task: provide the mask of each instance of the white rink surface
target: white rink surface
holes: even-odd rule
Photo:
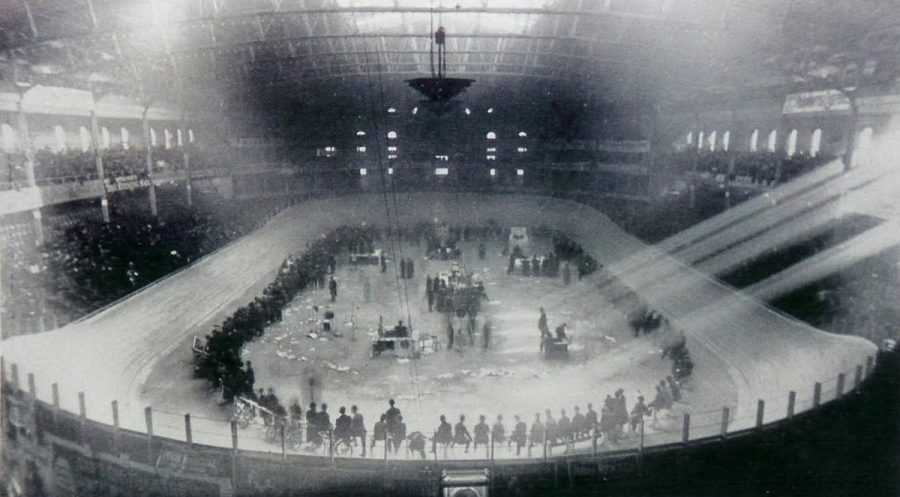
[[[731,289],[629,235],[596,210],[574,202],[538,196],[420,193],[397,195],[399,222],[407,226],[436,219],[454,224],[479,224],[491,219],[504,226],[545,224],[566,232],[611,271],[638,291],[643,298],[687,333],[690,348],[701,346],[717,355],[737,389],[738,404],[731,430],[753,425],[757,399],[766,399],[766,422],[784,417],[789,390],[798,392],[798,411],[809,408],[814,382],[823,382],[823,402],[832,397],[837,374],[847,374],[847,389],[852,387],[855,368],[877,352],[874,344],[859,337],[832,335],[805,325]],[[8,372],[11,363],[17,364],[20,382],[25,389],[27,374],[34,374],[39,399],[51,402],[51,383],[60,386],[60,408],[78,414],[77,392],[86,392],[89,419],[111,424],[110,401],[118,400],[121,426],[143,432],[145,428],[141,390],[155,363],[191,335],[207,333],[209,327],[251,300],[261,283],[267,283],[285,258],[330,229],[345,224],[385,224],[384,196],[374,194],[310,201],[285,210],[260,229],[118,303],[83,320],[47,333],[13,337],[0,343]],[[222,423],[195,421],[195,442],[230,446],[229,428]],[[183,440],[180,418],[158,423],[155,433]],[[637,264],[644,271],[625,271]],[[648,278],[648,268],[659,276]]]

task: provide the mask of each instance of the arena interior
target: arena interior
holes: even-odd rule
[[[900,100],[900,26],[896,2],[879,0],[12,0],[0,8],[0,351],[2,361],[0,497],[167,495],[399,495],[465,497],[544,495],[899,495],[900,370],[896,342],[900,320],[900,209],[897,204]]]

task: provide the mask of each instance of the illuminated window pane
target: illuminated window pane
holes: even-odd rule
[[[821,149],[821,143],[822,131],[819,127],[813,131],[811,139],[810,148],[810,155],[813,157],[817,156]]]
[[[123,150],[128,150],[130,146],[130,134],[127,128],[121,126],[120,131],[120,137]]]
[[[702,131],[700,131],[698,136],[698,140],[697,147],[698,149],[702,148],[704,143],[705,137],[705,133]]]
[[[759,130],[755,128],[751,134],[749,147],[751,152],[755,152],[758,151],[758,146]]]
[[[357,152],[362,153],[366,153],[367,149],[367,147],[365,146],[357,146],[356,149]]]
[[[728,151],[730,147],[731,135],[730,130],[728,130],[724,132],[722,139],[722,146],[723,150]]]
[[[366,135],[365,131],[361,130],[359,130],[356,132],[356,136],[361,137]]]
[[[518,135],[520,138],[524,138],[528,136],[526,132],[522,131],[520,131],[519,130]]]
[[[86,152],[90,150],[91,146],[91,137],[90,133],[86,127],[82,126],[79,130],[80,139],[82,152]]]
[[[693,144],[693,131],[689,131],[686,137],[686,143],[689,145]]]
[[[517,169],[516,172],[517,176],[524,176],[524,170],[522,169]]]
[[[767,148],[769,152],[775,152],[777,144],[777,130],[772,129],[768,135]]]
[[[710,133],[709,138],[709,150],[711,151],[715,151],[717,143],[717,130],[716,132],[715,130]]]
[[[54,128],[54,134],[55,144],[54,151],[59,152],[63,151],[67,148],[66,139],[66,134],[62,126],[56,125]]]
[[[496,133],[492,131],[489,131],[486,135],[486,139],[489,140],[495,140],[497,137]]]
[[[492,168],[491,168],[489,172],[491,177],[496,176],[496,169]]]
[[[796,152],[797,146],[797,139],[798,131],[795,129],[789,133],[786,146],[786,152],[789,157],[793,156]]]
[[[155,130],[152,128],[149,129],[150,135],[150,143],[151,147],[156,147],[158,144],[157,134]]]
[[[109,129],[105,126],[101,128],[100,144],[100,148],[105,150],[110,148],[111,143],[111,139]]]
[[[446,176],[450,173],[448,168],[436,168],[435,171],[435,175],[440,176]]]
[[[524,153],[528,151],[527,147],[518,147],[517,150],[518,153]]]
[[[366,176],[367,174],[367,169],[365,168],[360,168],[359,171],[360,176]]]
[[[387,134],[387,138],[390,139],[397,139],[398,135],[396,131],[389,131]]]
[[[188,137],[189,143],[194,143],[195,141],[195,136],[193,131],[190,127],[188,130]]]

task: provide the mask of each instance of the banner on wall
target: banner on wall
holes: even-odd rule
[[[783,114],[799,114],[816,113],[839,112],[848,112],[850,109],[850,102],[848,98],[838,90],[821,90],[817,91],[813,91],[790,94],[786,96],[783,108]]]

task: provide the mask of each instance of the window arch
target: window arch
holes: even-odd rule
[[[495,132],[493,131],[489,131],[488,133],[487,131],[486,138],[488,140],[496,140],[497,136]]]
[[[164,131],[164,145],[165,149],[171,149],[172,147],[172,134],[168,128],[164,128],[163,133]]]
[[[710,133],[708,141],[709,141],[709,149],[710,151],[714,151],[716,150],[717,142],[717,131],[715,130]]]
[[[189,143],[194,143],[195,141],[195,136],[192,128],[189,128],[188,131],[188,139]]]
[[[702,149],[705,142],[706,137],[705,136],[705,132],[701,130],[698,135],[697,147],[698,149]]]
[[[120,130],[121,145],[124,150],[128,150],[130,145],[129,141],[130,139],[130,135],[128,129],[124,127],[121,127]]]
[[[183,133],[182,131],[179,127],[176,131],[176,138],[177,136],[176,142],[178,147],[183,147],[184,143],[183,142]]]
[[[758,150],[759,129],[754,129],[751,134],[749,148],[751,152],[757,152]]]
[[[519,131],[518,133],[518,137],[523,138],[525,138],[529,135],[524,131]]]
[[[729,151],[731,138],[731,134],[730,130],[726,130],[723,134],[722,139],[722,147],[724,151]]]
[[[357,137],[362,137],[366,136],[366,132],[362,130],[359,130],[355,133]]]
[[[693,131],[689,131],[686,136],[686,144],[688,145],[692,145],[694,136],[693,135]]]
[[[158,144],[158,139],[157,134],[154,128],[149,128],[150,142],[150,146],[155,148]]]
[[[398,135],[396,131],[392,130],[387,133],[387,138],[391,140],[396,139],[397,139]]]
[[[108,128],[104,126],[101,129],[100,144],[100,148],[105,150],[110,148],[111,144],[111,140],[110,133]]]
[[[17,147],[17,138],[15,132],[11,126],[7,123],[3,123],[0,127],[0,134],[2,134],[2,147],[4,152],[9,153],[14,152]]]
[[[777,144],[777,130],[774,129],[769,132],[767,143],[767,148],[769,152],[775,152]]]
[[[797,151],[797,140],[798,132],[796,129],[792,129],[789,134],[787,139],[786,148],[786,152],[788,157],[792,157]]]
[[[60,125],[56,125],[53,127],[54,137],[54,151],[59,152],[65,151],[67,147],[66,138],[66,134],[64,128]]]
[[[79,129],[81,148],[82,152],[88,152],[91,148],[91,134],[86,127],[82,126]]]
[[[809,151],[811,156],[814,157],[818,155],[821,149],[822,128],[817,128],[812,133]]]

